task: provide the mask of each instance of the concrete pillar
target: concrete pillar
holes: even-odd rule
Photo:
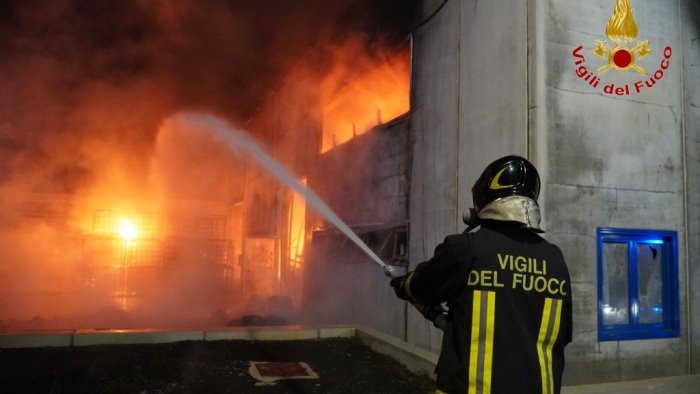
[[[688,285],[688,308],[684,311],[690,325],[688,332],[690,339],[690,364],[692,373],[700,373],[700,315],[700,261],[696,256],[700,255],[700,2],[691,0],[682,0],[680,5],[681,25],[680,30],[682,51],[677,51],[682,58],[682,80],[684,88],[683,105],[683,129],[685,136],[685,149],[686,183],[685,188],[687,208],[686,216],[687,226],[687,258],[686,262],[688,273],[686,281]]]
[[[427,23],[414,32],[414,49],[411,124],[414,141],[410,202],[410,255],[413,266],[431,256],[434,248],[446,235],[463,231],[461,213],[472,206],[471,187],[486,165],[497,158],[507,154],[527,155],[527,8],[525,2],[485,2],[466,0],[444,2],[436,0],[424,2],[422,11],[424,19],[431,18]],[[408,341],[439,352],[441,334],[416,313],[410,313],[406,332]]]
[[[413,140],[413,153],[409,202],[409,255],[412,269],[418,263],[430,257],[434,248],[446,234],[457,230],[456,225],[457,207],[456,203],[457,151],[455,143],[458,128],[459,66],[459,45],[460,1],[429,0],[424,2],[422,11],[423,19],[432,18],[413,33],[413,49],[411,103],[411,133]],[[441,335],[424,319],[410,308],[407,318],[407,341],[433,351],[439,351]],[[433,12],[442,6],[438,13]]]

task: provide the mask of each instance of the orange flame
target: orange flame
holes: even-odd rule
[[[298,193],[295,192],[292,197],[292,202],[290,211],[289,242],[289,256],[291,268],[300,268],[303,257],[305,237],[305,231],[306,201],[304,197]],[[306,177],[303,177],[300,181],[305,187],[307,183]]]
[[[321,153],[326,152],[358,135],[362,134],[375,126],[385,123],[409,111],[409,91],[410,83],[409,66],[410,60],[408,51],[404,51],[371,68],[369,71],[355,79],[340,90],[325,103],[323,111],[323,136]]]

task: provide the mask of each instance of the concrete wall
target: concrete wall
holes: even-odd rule
[[[688,319],[690,323],[691,351],[691,366],[693,374],[700,372],[700,309],[700,289],[697,285],[700,281],[700,263],[694,256],[700,255],[700,1],[683,0],[680,7],[681,17],[681,38],[682,52],[678,51],[683,60],[682,71],[684,91],[683,102],[683,121],[685,137],[686,178],[688,242],[688,271],[687,282],[689,286],[689,297]]]
[[[591,53],[594,39],[606,40],[605,25],[612,14],[614,1],[570,2],[549,1],[535,7],[531,12],[541,26],[533,32],[545,47],[537,53],[542,68],[535,68],[536,101],[546,109],[534,113],[537,127],[532,130],[533,146],[544,182],[543,205],[548,238],[561,246],[570,268],[574,298],[574,341],[567,349],[565,385],[683,374],[687,372],[687,337],[660,340],[597,342],[597,295],[595,231],[597,227],[648,228],[679,231],[681,310],[685,308],[686,258],[685,249],[682,56],[680,36],[680,16],[677,2],[633,1],[640,40],[649,39],[652,54],[638,62],[652,74],[659,68],[665,45],[674,48],[670,66],[656,85],[637,94],[633,89],[629,96],[614,96],[602,92],[603,84],[630,85],[647,78],[633,71],[600,73],[601,83],[596,89],[577,76],[573,50],[582,44],[587,68],[593,71],[606,62]],[[686,328],[687,318],[684,314],[681,324]]]
[[[471,187],[485,166],[498,157],[508,154],[527,155],[527,10],[525,2],[463,1],[448,1],[430,21],[414,32],[411,119],[412,134],[414,138],[410,209],[410,255],[412,267],[431,256],[435,246],[449,234],[462,231],[461,212],[471,207]],[[439,352],[441,335],[417,313],[409,313],[408,342]],[[441,5],[442,1],[424,1],[422,12],[426,19]]]

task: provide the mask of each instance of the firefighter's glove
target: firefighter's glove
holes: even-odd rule
[[[405,282],[408,275],[396,277],[390,281],[390,284],[394,290],[395,294],[400,298],[404,300],[409,300],[409,297],[406,292],[405,287]]]
[[[428,306],[416,303],[413,303],[413,305],[419,313],[425,317],[429,321],[433,322],[434,326],[444,331],[446,326],[447,320],[447,310],[440,305]]]
[[[428,320],[435,322],[438,317],[439,316],[448,312],[441,305],[431,306],[425,306],[421,305],[422,308],[417,308],[422,315]]]

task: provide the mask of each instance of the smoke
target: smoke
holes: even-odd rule
[[[162,202],[166,200],[213,201],[224,196],[241,196],[240,162],[203,137],[194,137],[180,130],[160,127],[163,119],[180,110],[199,110],[220,114],[236,125],[249,119],[300,60],[320,41],[343,42],[347,36],[360,33],[371,39],[383,29],[398,31],[406,16],[401,0],[363,1],[210,0],[202,1],[131,0],[123,1],[59,0],[10,0],[0,2],[0,191],[0,320],[0,324],[19,326],[35,317],[59,321],[34,323],[30,326],[57,327],[61,324],[124,325],[125,317],[104,302],[99,289],[85,282],[90,265],[84,237],[94,231],[96,210],[106,209],[118,212],[211,212],[211,206]],[[185,287],[186,278],[195,274],[187,264],[199,257],[182,257],[185,265],[160,286],[149,303],[169,311],[188,304],[194,312],[205,290]]]
[[[158,123],[169,114],[181,108],[203,108],[242,120],[259,104],[260,96],[285,69],[294,55],[288,47],[276,42],[271,30],[260,19],[274,16],[263,8],[242,2],[230,3],[216,1],[198,2],[135,1],[105,2],[59,0],[5,3],[6,11],[0,30],[3,61],[0,67],[0,82],[3,87],[0,99],[0,154],[6,159],[2,173],[5,179],[19,173],[24,178],[30,173],[37,188],[72,192],[80,190],[105,168],[113,168],[113,163],[103,163],[105,149],[134,174],[143,173],[153,146]],[[299,31],[300,37],[312,33]],[[281,22],[278,17],[267,23]],[[293,32],[302,26],[290,26]]]

